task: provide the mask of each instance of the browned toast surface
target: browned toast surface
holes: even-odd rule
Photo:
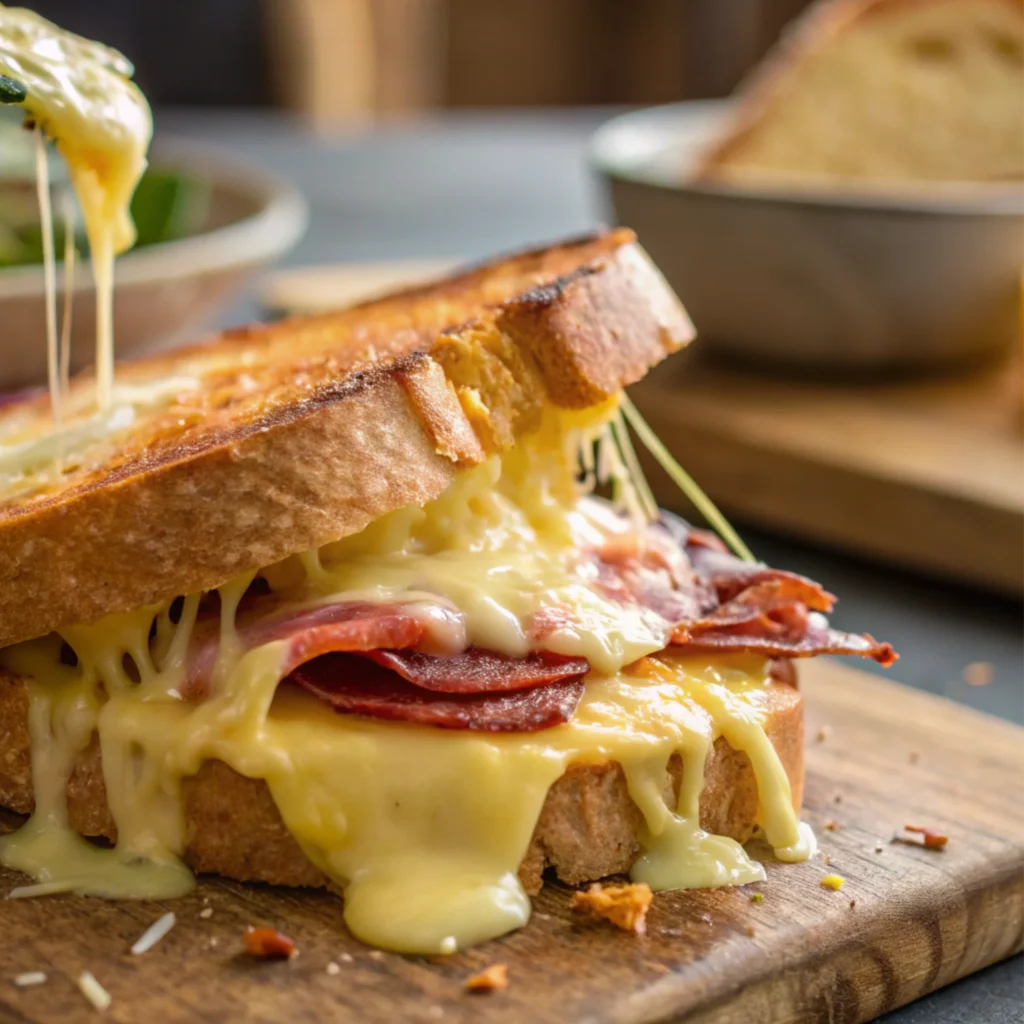
[[[679,302],[626,229],[519,254],[343,311],[227,332],[210,344],[119,366],[114,410],[124,412],[128,423],[103,436],[66,442],[58,471],[52,458],[20,474],[10,448],[34,444],[33,430],[49,422],[46,398],[9,406],[0,413],[0,646],[182,593],[205,590],[293,553],[351,534],[390,510],[436,498],[460,469],[474,465],[533,425],[542,401],[577,409],[600,402],[690,340],[693,331]],[[88,429],[91,380],[76,380],[64,411],[77,408]],[[147,406],[131,397],[161,381],[165,394]]]
[[[235,879],[285,885],[327,885],[324,875],[307,859],[296,839],[287,831],[265,782],[240,776],[221,761],[208,761],[184,786],[189,841],[186,858],[196,872],[222,874]],[[551,787],[518,875],[531,894],[541,888],[543,871],[550,866],[564,882],[574,884],[628,871],[639,853],[638,835],[644,818],[629,794],[624,775],[617,763],[573,764]],[[746,842],[753,833],[759,804],[756,780],[748,758],[718,738],[709,754],[700,802],[701,825],[706,831]],[[22,679],[0,672],[0,805],[20,813],[29,813],[33,805],[27,719],[28,699]],[[803,709],[801,693],[789,684],[772,680],[765,689],[764,727],[789,777],[795,808],[801,805],[803,784]],[[115,838],[115,827],[107,805],[97,743],[79,759],[68,788],[68,809],[71,825],[83,834]],[[685,766],[675,757],[671,766],[672,781],[666,780],[666,799],[670,802]]]

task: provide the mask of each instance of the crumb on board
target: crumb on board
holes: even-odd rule
[[[213,909],[207,906],[199,912],[199,918],[206,920],[211,918],[213,914]]]
[[[756,933],[754,927],[751,925],[747,925],[744,930],[746,935],[749,937],[755,937]]]
[[[298,955],[298,950],[295,942],[290,937],[270,927],[259,927],[247,926],[244,935],[245,950],[249,955],[266,959],[291,959]]]
[[[967,686],[979,687],[991,684],[994,674],[994,665],[990,662],[980,661],[967,664],[962,671],[962,677]]]
[[[509,986],[507,963],[495,963],[468,978],[465,983],[467,991],[477,993],[485,993],[503,990]]]
[[[339,955],[338,959],[346,963],[350,963],[354,962],[354,958],[351,953],[343,952]]]
[[[926,847],[932,849],[943,849],[949,841],[948,836],[932,829],[908,824],[903,826],[903,831],[912,835],[905,836],[898,834],[894,837],[894,841],[898,841]],[[921,835],[920,842],[910,836]]]
[[[832,728],[828,725],[823,725],[818,731],[816,738],[818,743],[824,743],[832,734]]]
[[[845,880],[837,874],[831,873],[823,877],[820,881],[820,886],[833,891],[839,891],[843,886]]]
[[[571,907],[574,911],[603,918],[619,928],[640,935],[644,934],[646,929],[646,916],[653,897],[651,889],[644,883],[635,883],[605,886],[600,883],[593,883],[584,891],[573,892]]]
[[[713,919],[710,913],[702,913],[699,918],[702,922],[709,926],[713,925]]]
[[[921,754],[917,751],[911,751],[909,755],[909,764],[917,764],[920,760]]]
[[[855,908],[856,904],[856,900],[855,899],[851,899],[849,905],[851,909]]]
[[[825,823],[825,829],[831,832],[838,831],[840,827],[839,823],[833,820],[830,820]]]
[[[764,902],[764,898],[763,894],[759,892],[756,892],[751,894],[749,898],[751,903],[760,904]]]
[[[384,953],[380,950],[374,949],[369,952],[368,956],[372,959],[376,960],[380,960],[384,959]]]
[[[833,799],[834,804],[840,804],[842,801],[842,794],[836,794]]]
[[[822,858],[823,862],[826,866],[831,866],[831,856],[825,853]]]
[[[880,854],[883,852],[884,848],[883,844],[879,842],[875,844],[874,851],[876,854]]]
[[[341,968],[338,963],[330,960],[327,964],[325,969],[327,974],[332,976],[337,975],[341,972]]]

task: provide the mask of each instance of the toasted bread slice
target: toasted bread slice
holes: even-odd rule
[[[188,841],[186,859],[195,872],[221,874],[238,880],[300,886],[327,886],[327,879],[307,858],[285,826],[265,782],[240,776],[221,761],[208,761],[184,786]],[[624,775],[617,763],[574,764],[552,785],[518,874],[529,893],[541,889],[543,871],[550,866],[561,880],[574,884],[628,871],[639,852],[638,836],[644,819],[628,792]],[[748,758],[719,738],[709,754],[700,804],[701,825],[706,831],[745,842],[753,834],[758,808],[757,784]],[[22,679],[0,671],[0,805],[22,814],[33,808],[26,689]],[[774,680],[766,684],[764,728],[788,776],[795,809],[801,806],[803,780],[803,711],[801,695],[794,685]],[[78,762],[67,789],[70,824],[83,835],[117,837],[106,800],[98,746],[95,742]],[[666,779],[666,800],[676,791],[685,766],[677,756],[670,765],[671,783]]]
[[[228,332],[211,344],[121,366],[111,429],[92,419],[66,443],[59,473],[51,456],[26,470],[23,455],[0,454],[0,646],[181,594],[206,590],[294,553],[352,534],[388,511],[434,499],[456,475],[535,426],[543,401],[577,409],[599,403],[689,341],[693,331],[683,308],[628,230],[618,230],[512,256],[437,282],[339,312]],[[32,457],[35,432],[50,425],[47,401],[42,397],[0,411],[0,442],[19,441]],[[91,380],[75,380],[64,416],[80,414],[91,399]]]
[[[739,89],[740,102],[734,120],[704,156],[700,177],[740,179],[822,176],[861,179],[957,181],[1003,181],[1024,179],[1024,0],[821,0],[796,22],[773,53]]]

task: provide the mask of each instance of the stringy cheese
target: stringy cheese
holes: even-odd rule
[[[113,257],[129,248],[136,237],[129,210],[132,195],[146,167],[146,156],[152,132],[151,114],[144,96],[131,81],[132,66],[118,51],[65,31],[28,9],[0,6],[0,71],[24,85],[28,93],[22,104],[64,158],[83,216],[96,287],[96,402],[101,412],[109,412],[113,402],[114,349],[113,342]],[[53,305],[52,280],[53,252],[47,250],[48,304]],[[44,224],[44,242],[49,233]]]
[[[760,880],[764,872],[733,840],[704,834],[697,823],[703,764],[719,735],[749,756],[760,794],[759,823],[768,842],[787,860],[807,857],[811,842],[797,821],[786,775],[763,727],[767,662],[760,658],[658,657],[656,670],[633,675],[626,666],[665,647],[668,637],[661,619],[611,603],[595,592],[581,551],[632,527],[581,493],[576,478],[579,446],[589,444],[614,411],[614,404],[589,417],[549,412],[539,436],[461,476],[439,500],[385,516],[357,535],[270,567],[262,573],[287,606],[356,599],[454,607],[464,614],[465,632],[449,638],[453,650],[473,643],[516,656],[528,652],[528,622],[543,607],[569,609],[571,623],[545,639],[545,647],[587,657],[594,668],[576,716],[566,725],[530,734],[483,734],[341,716],[303,692],[279,685],[287,643],[278,641],[241,653],[233,616],[250,576],[221,587],[221,648],[208,700],[192,704],[179,698],[200,595],[186,597],[177,623],[163,604],[61,632],[80,662],[74,669],[60,663],[60,638],[49,637],[0,652],[3,665],[28,677],[36,814],[20,832],[0,840],[0,861],[37,879],[17,895],[70,890],[104,895],[162,898],[187,890],[192,878],[180,859],[187,841],[180,784],[208,759],[219,759],[243,775],[266,781],[283,819],[312,861],[345,890],[345,920],[355,935],[374,945],[414,953],[448,952],[517,928],[527,921],[531,905],[516,876],[550,787],[571,763],[618,761],[646,824],[634,876],[655,888],[706,887]],[[119,833],[116,848],[102,851],[70,832],[63,799],[72,764],[98,733],[108,802]],[[679,753],[687,766],[677,806],[665,803],[669,761]]]

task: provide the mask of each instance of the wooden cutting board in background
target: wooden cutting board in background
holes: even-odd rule
[[[664,363],[631,391],[638,406],[678,459],[722,508],[737,517],[912,569],[980,585],[1018,596],[1024,593],[1024,427],[1019,410],[1021,366],[985,371],[961,378],[912,383],[853,384],[797,381],[717,367],[700,358],[699,342],[693,349]],[[307,313],[337,307],[392,287],[445,272],[454,262],[437,260],[396,263],[354,264],[289,271],[272,278],[263,296],[268,309]],[[656,471],[650,475],[657,496],[668,508],[679,502],[679,492]]]
[[[344,932],[339,899],[323,892],[277,889],[206,879],[192,896],[164,903],[113,903],[70,896],[0,903],[0,1020],[39,1024],[94,1019],[75,982],[82,970],[90,970],[114,998],[103,1019],[130,1024],[140,1021],[359,1022],[508,1022],[637,1024],[683,1018],[704,1024],[866,1021],[1018,951],[1024,942],[1024,729],[824,659],[803,669],[808,735],[806,815],[818,833],[822,856],[802,865],[768,865],[768,881],[752,887],[657,895],[642,938],[572,917],[568,889],[550,884],[536,901],[532,923],[518,933],[448,958],[404,957],[363,948]],[[255,962],[240,953],[244,926],[273,924],[296,939],[301,954],[291,962]],[[487,996],[464,992],[466,977],[497,961],[509,965],[510,988]],[[133,958],[127,950],[151,922],[172,909],[179,923],[154,950]],[[904,824],[927,825],[950,836],[942,851],[889,841]],[[46,984],[24,990],[11,985],[13,975],[46,971]],[[841,874],[846,884],[836,893],[818,884],[827,871]],[[16,885],[17,877],[0,869],[0,894]]]

